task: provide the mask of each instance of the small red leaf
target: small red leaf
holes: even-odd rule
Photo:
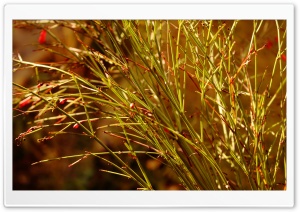
[[[46,37],[47,31],[43,29],[40,34],[38,42],[41,44],[44,44],[46,41]]]
[[[281,58],[283,61],[286,61],[286,56],[287,55],[283,54],[282,53]]]

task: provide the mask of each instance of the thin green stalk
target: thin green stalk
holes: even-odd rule
[[[93,135],[93,137],[95,136],[93,126],[92,127],[91,121],[89,117],[89,115],[86,105],[86,103],[82,94],[80,87],[77,82],[76,78],[73,74],[72,77],[76,85],[81,98],[83,102],[83,105],[85,112],[86,117],[89,125],[90,131]]]
[[[104,147],[119,163],[126,167],[130,174],[131,175],[135,178],[136,178],[138,183],[142,184],[145,188],[147,188],[152,189],[150,188],[149,188],[147,183],[141,178],[120,158],[103,142],[97,137],[94,136],[93,132],[91,132],[81,123],[62,109],[58,107],[56,107],[56,105],[52,103],[49,103],[55,108],[56,108],[62,113],[67,116],[80,126],[83,130],[93,138],[98,143]],[[42,99],[43,101],[47,102],[49,101],[42,96],[29,90],[26,88],[18,84],[14,83],[13,84],[13,85],[18,87],[29,92],[30,93]]]

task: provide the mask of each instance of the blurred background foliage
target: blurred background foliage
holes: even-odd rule
[[[27,135],[25,140],[20,143],[13,141],[13,190],[131,190],[135,190],[138,186],[133,180],[99,171],[101,169],[114,170],[111,166],[95,157],[88,157],[70,167],[68,166],[78,159],[65,159],[31,165],[33,163],[45,159],[55,158],[70,155],[81,154],[85,152],[100,152],[105,150],[97,142],[90,142],[89,137],[77,136],[75,128],[72,133],[58,135],[46,142],[37,142],[40,138],[48,136],[47,132],[39,132]],[[24,61],[37,62],[58,63],[65,60],[64,55],[69,52],[60,52],[62,55],[48,51],[44,51],[39,42],[41,30],[37,24],[30,24],[26,21],[19,20],[14,22],[13,35],[13,51],[15,56],[20,55]],[[145,155],[139,158],[145,165],[147,173],[153,184],[153,189],[164,190],[179,190],[184,189],[171,169],[163,165],[162,161],[153,159]],[[263,73],[266,69],[270,72],[277,53],[277,31],[275,21],[264,21],[263,28],[258,36],[257,47],[265,45],[265,49],[259,52],[259,58],[258,69]],[[236,64],[240,64],[250,46],[247,46],[251,39],[253,28],[253,21],[244,20],[239,22],[235,31],[235,46]],[[17,138],[21,133],[26,132],[29,128],[27,124],[34,122],[36,113],[23,113],[19,109],[17,104],[14,108],[13,121],[13,139]],[[51,31],[68,46],[81,49],[81,45],[70,27],[73,21],[57,21],[61,26],[55,28]],[[24,69],[13,74],[13,81],[25,87],[37,86],[37,81],[33,69]],[[193,115],[197,109],[199,102],[195,93],[192,81],[187,82],[187,112]],[[280,120],[279,100],[270,109],[268,116],[269,124],[276,123]],[[108,146],[113,147],[122,144],[117,139],[99,130],[98,135]],[[277,189],[284,189],[285,183],[283,163],[280,166]],[[41,81],[49,82],[54,79],[62,78],[46,71],[39,76]],[[83,66],[77,66],[73,71],[83,76],[89,77],[89,71]],[[134,168],[135,164],[132,158],[124,155],[123,160]],[[88,45],[93,46],[93,40],[88,37],[81,37],[82,41]],[[45,45],[54,42],[52,36],[46,36]],[[53,23],[39,21],[39,25],[45,27],[53,25]],[[232,25],[233,21],[225,20],[223,22],[229,30]],[[279,76],[274,76],[274,85],[279,85],[281,80]],[[254,70],[249,65],[248,70],[250,76],[254,74]],[[213,30],[217,31],[218,21],[214,21]],[[279,86],[273,86],[269,92],[274,93]],[[280,21],[282,30],[285,30],[285,21]],[[54,50],[61,51],[61,49],[53,46]],[[275,151],[272,157],[275,164]],[[105,120],[106,125],[111,122],[109,120]],[[281,59],[285,62],[285,54]],[[85,21],[88,27],[90,21]],[[21,110],[26,112],[26,106]],[[266,138],[266,143],[272,142]],[[175,28],[173,34],[177,36]],[[226,173],[230,173],[229,167]],[[52,128],[48,128],[49,133]],[[286,48],[285,42],[283,48]],[[270,73],[266,74],[270,77]]]

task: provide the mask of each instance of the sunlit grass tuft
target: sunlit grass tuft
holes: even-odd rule
[[[14,108],[16,117],[25,114],[34,114],[34,120],[28,122],[28,130],[15,138],[19,145],[27,135],[43,130],[51,136],[41,137],[39,141],[46,142],[56,136],[63,134],[74,134],[87,138],[92,142],[96,142],[104,148],[104,152],[88,152],[55,158],[42,159],[32,164],[74,158],[71,167],[88,157],[94,157],[111,165],[112,169],[100,169],[100,171],[133,180],[138,184],[137,189],[152,190],[156,185],[145,165],[144,156],[160,161],[165,166],[169,167],[185,190],[273,190],[284,189],[286,182],[286,110],[286,65],[282,57],[286,52],[285,41],[286,35],[285,22],[273,21],[202,21],[196,20],[160,21],[58,21],[41,24],[33,21],[17,21],[15,27],[33,26],[52,38],[38,44],[41,49],[60,56],[63,60],[49,63],[24,61],[20,54],[14,58],[14,75],[26,68],[34,70],[35,86],[24,86],[14,82]],[[74,39],[79,46],[69,46],[53,31],[57,27],[72,29]],[[274,35],[277,39],[276,50],[271,52],[265,42],[261,41],[270,25],[274,27]],[[119,145],[109,145],[100,137],[100,132],[104,133]],[[244,38],[239,35],[242,26],[248,27],[251,36]],[[126,156],[135,162],[134,168],[127,162]],[[109,124],[102,120],[112,120]]]

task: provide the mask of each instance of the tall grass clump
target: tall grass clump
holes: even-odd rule
[[[73,154],[50,158],[41,158],[31,164],[37,166],[55,160],[68,160],[70,169],[88,158],[93,158],[109,165],[104,168],[99,167],[101,172],[118,176],[118,182],[133,180],[137,190],[158,190],[159,170],[150,170],[145,161],[149,158],[168,168],[169,173],[182,188],[188,190],[282,190],[286,188],[286,46],[286,21],[268,20],[239,21],[195,20],[160,20],[66,21],[44,20],[42,21],[17,21],[13,24],[16,29],[31,30],[38,30],[35,43],[36,51],[47,52],[52,55],[49,61],[36,61],[24,60],[20,53],[15,52],[13,63],[15,76],[24,71],[31,71],[30,80],[27,84],[13,82],[13,97],[14,119],[24,117],[27,126],[24,132],[19,132],[15,139],[15,148],[24,144],[24,138],[34,138],[40,145],[65,140],[74,134],[77,139],[99,144],[99,151],[82,150]],[[63,29],[69,30],[68,37],[72,42],[67,43],[61,33]],[[58,146],[56,148],[68,148],[68,145]],[[152,172],[158,172],[155,178]]]

